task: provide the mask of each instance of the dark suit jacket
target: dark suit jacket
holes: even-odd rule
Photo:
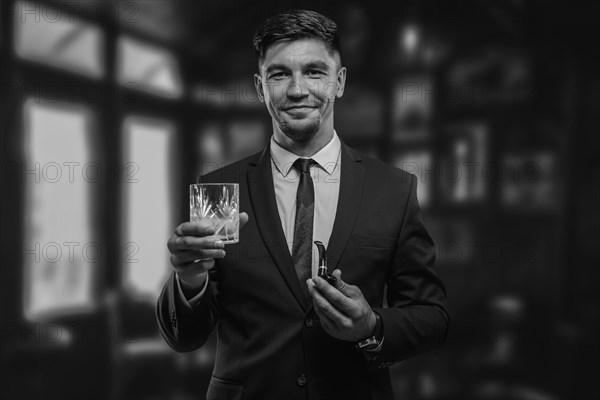
[[[177,351],[191,351],[202,346],[216,325],[218,329],[217,355],[206,399],[255,399],[264,400],[325,399],[393,399],[388,366],[439,346],[444,342],[449,322],[445,307],[445,288],[434,271],[435,254],[432,241],[424,226],[416,196],[416,177],[371,158],[362,156],[342,142],[341,175],[338,207],[328,249],[329,270],[340,268],[344,281],[358,286],[371,306],[382,318],[385,339],[378,357],[370,364],[352,343],[333,338],[324,331],[312,306],[305,303],[279,219],[274,190],[269,149],[204,176],[202,182],[240,182],[240,210],[248,213],[250,221],[240,230],[240,242],[226,247],[227,254],[211,272],[210,283],[202,300],[194,309],[185,308],[177,295],[174,274],[166,283],[157,305],[157,317],[164,339]],[[384,295],[386,286],[388,307],[384,307]]]

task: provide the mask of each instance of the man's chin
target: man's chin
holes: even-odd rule
[[[315,121],[311,123],[298,123],[295,121],[282,124],[280,126],[281,131],[290,139],[296,142],[307,142],[311,140],[317,133],[319,129],[319,123]]]

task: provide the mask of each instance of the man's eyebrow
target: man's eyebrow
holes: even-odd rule
[[[319,60],[309,61],[303,66],[305,70],[310,69],[318,69],[326,71],[330,69],[328,64],[324,62]],[[271,64],[266,68],[265,73],[269,73],[278,70],[288,71],[289,67],[283,64]]]
[[[319,69],[327,71],[329,70],[329,65],[322,61],[312,61],[308,63],[307,63],[305,67],[307,69]]]
[[[286,70],[290,69],[286,66],[282,64],[272,64],[268,66],[265,71],[267,73],[271,72],[275,70]]]

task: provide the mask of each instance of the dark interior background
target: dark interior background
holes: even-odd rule
[[[1,397],[8,399],[203,399],[216,353],[214,338],[201,350],[181,355],[169,349],[160,337],[154,318],[154,302],[169,269],[166,241],[175,226],[188,219],[188,187],[199,175],[262,149],[271,134],[270,117],[255,95],[251,77],[257,69],[250,38],[260,21],[287,8],[310,8],[334,18],[340,27],[343,63],[348,69],[346,92],[334,107],[337,134],[349,145],[417,175],[425,221],[435,241],[438,271],[447,286],[452,327],[445,347],[395,366],[390,370],[397,399],[598,399],[599,318],[598,265],[600,184],[596,142],[600,99],[598,9],[594,2],[501,0],[451,1],[350,2],[217,0],[203,1],[59,1],[47,2],[2,0],[0,24],[1,168],[2,204],[0,291]]]

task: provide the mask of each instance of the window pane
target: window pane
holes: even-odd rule
[[[169,271],[169,255],[166,244],[174,228],[173,207],[175,197],[171,185],[173,173],[171,167],[173,161],[171,153],[174,128],[167,122],[131,117],[124,122],[124,160],[126,168],[131,173],[124,183],[124,236],[126,253],[124,259],[124,284],[129,291],[147,296],[153,302],[158,295]]]
[[[182,85],[176,61],[171,53],[158,47],[147,44],[135,39],[124,37],[119,37],[117,47],[117,74],[119,83],[130,88],[143,90],[157,95],[174,98],[182,96]]]
[[[99,258],[99,246],[92,240],[90,206],[92,183],[96,176],[97,169],[91,159],[90,141],[92,133],[89,129],[92,117],[87,109],[41,104],[29,100],[25,105],[25,144],[26,160],[24,169],[25,189],[25,239],[23,253],[25,266],[24,293],[24,314],[28,320],[38,320],[51,315],[88,310],[94,307],[92,284],[95,265]]]
[[[71,14],[60,10],[50,3],[16,2],[14,12],[15,46],[16,52],[20,57],[66,69],[99,79],[104,75],[103,54],[104,43],[101,30],[94,25],[80,21]]]

